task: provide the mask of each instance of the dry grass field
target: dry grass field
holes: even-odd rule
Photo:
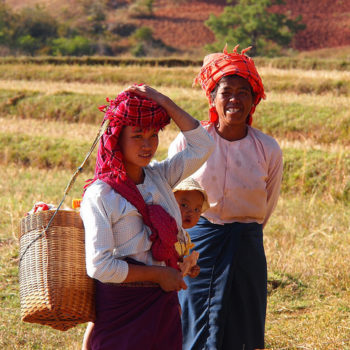
[[[277,138],[284,152],[285,170],[281,196],[277,207],[264,233],[269,272],[268,285],[269,290],[266,332],[266,349],[350,349],[350,163],[350,127],[349,96],[350,72],[328,71],[279,70],[262,66],[261,73],[267,89],[267,98],[257,109],[253,125]],[[201,91],[190,86],[198,68],[171,68],[87,66],[39,66],[29,65],[0,65],[0,203],[1,212],[0,229],[0,292],[1,304],[0,327],[0,349],[79,349],[84,329],[84,324],[62,333],[45,326],[20,322],[18,272],[18,222],[36,201],[59,203],[66,185],[87,152],[98,130],[102,115],[96,107],[103,104],[106,96],[112,97],[126,86],[138,81],[147,82],[170,96],[181,106],[200,119],[206,119],[207,103]],[[93,159],[78,179],[65,203],[69,206],[72,198],[80,197],[85,180],[93,176]],[[176,128],[172,125],[162,133],[157,159],[164,159],[169,144],[177,134]]]

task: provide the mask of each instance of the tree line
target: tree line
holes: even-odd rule
[[[139,27],[133,19],[154,16],[154,0],[137,0],[128,5],[123,4],[124,10],[127,5],[128,17],[111,25],[107,20],[108,11],[120,11],[122,3],[114,0],[82,0],[79,18],[69,18],[69,20],[61,20],[53,16],[42,6],[26,7],[16,12],[6,5],[5,0],[0,0],[0,56],[16,55],[87,56],[94,55],[113,56],[127,52],[136,57],[176,54],[176,48],[167,46],[160,40],[154,40],[152,29],[147,27]],[[239,0],[232,4],[232,0],[227,0],[227,5],[221,15],[211,15],[205,24],[215,35],[216,41],[205,48],[209,51],[220,51],[226,43],[231,47],[238,43],[243,47],[253,46],[249,54],[253,56],[271,56],[282,55],[289,46],[295,34],[305,28],[300,16],[294,19],[272,10],[274,5],[283,4],[283,0]],[[119,44],[124,41],[124,45]]]

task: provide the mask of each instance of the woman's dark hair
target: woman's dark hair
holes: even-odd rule
[[[222,79],[222,77],[216,84],[212,91],[210,93],[210,98],[212,102],[215,100],[217,93],[219,85]]]

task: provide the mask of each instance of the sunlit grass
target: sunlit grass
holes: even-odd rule
[[[350,242],[349,232],[350,222],[350,205],[343,203],[334,203],[320,200],[316,197],[311,196],[298,196],[293,198],[282,196],[274,214],[266,228],[264,237],[269,273],[269,290],[267,324],[267,348],[282,349],[349,349],[350,339],[349,327],[350,321],[350,276],[348,270],[350,262],[349,250]]]
[[[91,94],[113,98],[118,93],[130,85],[129,83],[121,84],[116,82],[115,84],[108,83],[105,84],[74,82],[38,80],[31,81],[23,80],[0,80],[0,89],[15,92],[12,94],[8,93],[8,96],[14,96],[22,91],[25,92],[41,92],[47,94],[55,94],[64,92],[80,94]],[[336,96],[330,91],[324,94],[302,93],[298,93],[290,91],[286,93],[282,91],[271,91],[267,93],[267,99],[261,103],[272,102],[281,102],[290,104],[293,103],[302,104],[310,106],[347,106],[349,102],[349,96]],[[162,86],[154,85],[154,87],[159,89],[161,92],[174,98],[182,98],[186,96],[197,99],[201,99],[207,101],[204,94],[201,90],[190,87]],[[102,99],[101,103],[105,101]]]
[[[3,80],[38,80],[75,82],[89,83],[87,82],[104,83],[115,83],[120,82],[127,83],[131,81],[150,81],[154,84],[158,85],[183,86],[190,87],[192,83],[191,77],[195,77],[198,74],[200,67],[163,67],[135,66],[118,66],[98,65],[94,66],[80,65],[55,65],[43,64],[39,65],[27,63],[29,64],[0,64],[0,71]],[[350,72],[346,71],[328,70],[283,69],[266,66],[257,67],[263,79],[267,79],[279,77],[298,79],[333,80],[350,80]]]
[[[75,82],[57,81],[36,80],[32,81],[22,80],[0,80],[0,88],[5,90],[20,91],[28,91],[43,92],[47,94],[52,94],[66,92],[70,92],[81,94],[94,94],[110,96],[112,98],[129,85],[125,84],[110,84],[87,83]]]
[[[335,97],[331,95],[319,96],[306,94],[302,95],[283,93],[270,93],[266,100],[261,102],[256,111],[254,117],[253,125],[265,132],[281,139],[298,140],[311,139],[314,144],[328,144],[341,143],[345,145],[350,145],[350,113],[347,107],[348,98],[342,97]],[[0,116],[7,118],[11,116],[15,116],[26,119],[38,119],[44,122],[51,120],[74,123],[90,123],[96,125],[100,124],[103,116],[98,107],[106,102],[106,96],[114,96],[110,94],[79,93],[63,91],[51,93],[23,90],[13,90],[13,95],[9,94],[10,90],[0,90]],[[208,102],[200,91],[182,88],[161,88],[160,91],[168,95],[181,107],[197,119],[204,120],[208,118]]]
[[[135,83],[144,83],[163,88],[167,87],[192,89],[193,80],[199,72],[200,67],[164,67],[130,66],[99,66],[61,65],[57,66],[45,64],[41,65],[27,64],[2,64],[0,68],[0,89],[43,91],[45,84],[47,90],[52,92],[67,91],[82,93],[115,94],[128,85]],[[264,66],[259,69],[267,92],[277,92],[281,91],[300,94],[305,93],[311,93],[319,95],[330,93],[340,96],[350,96],[350,72],[345,71],[286,69],[278,69]],[[196,85],[195,90],[200,91],[200,86]]]
[[[350,220],[350,206],[345,202],[325,201],[317,196],[304,196],[298,195],[283,195],[280,199],[275,212],[265,230],[265,246],[269,270],[269,288],[266,343],[268,349],[347,349],[349,336],[348,328],[350,320],[350,277],[348,270],[350,259],[348,252],[350,244],[349,230]],[[9,165],[0,169],[3,175],[0,181],[2,217],[0,236],[0,294],[2,301],[0,346],[4,349],[15,349],[19,348],[32,349],[78,349],[82,338],[84,326],[80,326],[63,333],[44,326],[22,323],[20,319],[17,270],[18,260],[18,251],[17,230],[19,221],[37,200],[57,204],[62,197],[64,189],[72,174],[70,170],[25,168]],[[81,174],[64,204],[70,206],[71,198],[80,197],[85,180],[93,175],[89,172]]]
[[[312,94],[303,94],[290,92],[286,93],[282,91],[278,92],[274,91],[268,93],[266,100],[264,100],[260,103],[277,102],[284,104],[303,104],[304,106],[333,107],[341,107],[345,108],[349,102],[349,97],[345,96],[336,96],[330,92],[325,94],[320,95]]]
[[[91,141],[96,137],[100,124],[88,124],[84,123],[74,124],[59,121],[30,119],[20,119],[11,115],[4,117],[0,117],[0,133],[12,133],[30,135],[33,137],[37,136],[48,135],[52,138],[63,138],[76,142],[84,141],[93,143]],[[303,138],[300,140],[289,140],[285,138],[277,139],[278,142],[282,148],[309,149],[313,149],[322,150],[330,152],[350,151],[348,146],[344,146],[341,142],[325,144],[319,144],[309,138]],[[179,130],[172,124],[159,133],[159,144],[163,147],[167,149],[172,141],[176,136]]]
[[[65,122],[45,120],[47,121],[32,119],[20,119],[13,116],[6,117],[0,117],[0,133],[7,133],[31,135],[33,137],[47,135],[51,138],[65,138],[73,142],[88,141],[93,141],[99,129],[99,125],[95,125],[82,123],[76,124],[70,124]],[[101,118],[104,116],[101,112]]]
[[[185,87],[190,87],[192,83],[190,77],[194,78],[197,73],[199,68],[193,67],[157,67],[157,68],[146,66],[117,66],[99,65],[95,66],[77,65],[62,65],[58,66],[45,64],[41,65],[29,64],[5,64],[0,66],[0,75],[3,80],[51,81],[77,82],[84,83],[111,84],[125,84],[146,82],[153,85],[157,85]]]
[[[259,69],[259,73],[263,78],[267,76],[271,78],[278,77],[282,77],[296,79],[316,79],[345,80],[350,80],[350,71],[324,70],[314,70],[292,69],[281,69],[270,67],[261,67],[257,69]]]
[[[281,196],[276,209],[264,231],[265,246],[269,269],[268,286],[269,291],[266,330],[266,349],[310,349],[350,350],[350,252],[350,122],[348,84],[350,84],[350,72],[298,70],[284,70],[262,67],[260,71],[267,88],[267,99],[257,108],[253,125],[277,138],[284,152],[284,175]],[[112,97],[131,83],[145,81],[171,97],[183,108],[199,119],[206,119],[208,104],[202,90],[191,87],[192,79],[198,72],[198,67],[176,68],[31,65],[0,65],[0,207],[2,215],[0,221],[0,294],[1,300],[0,331],[0,349],[80,349],[84,329],[82,325],[63,333],[44,326],[22,323],[20,319],[18,284],[18,223],[38,200],[58,205],[74,171],[81,163],[98,131],[103,115],[96,107],[104,103],[106,96]],[[80,198],[86,180],[93,176],[95,152],[89,164],[77,180],[63,206],[70,207],[72,198]],[[178,132],[173,123],[160,134],[160,145],[155,158],[160,160],[166,158],[167,148]]]
[[[46,122],[29,119],[21,120],[17,118],[4,118],[0,131],[0,152],[2,164],[15,164],[41,168],[75,169],[81,164],[89,150],[99,130],[99,126],[95,125],[79,123],[65,123],[61,121],[50,121]],[[339,142],[335,144],[319,144],[312,142],[303,143],[299,141],[285,142],[281,138],[281,144],[284,157],[284,175],[282,187],[282,193],[310,194],[324,197],[326,200],[339,201],[350,200],[350,147],[341,147]],[[176,127],[168,127],[160,133],[159,146],[155,157],[160,160],[166,157],[168,147],[177,134]],[[95,165],[96,148],[85,166],[86,170],[92,172]]]

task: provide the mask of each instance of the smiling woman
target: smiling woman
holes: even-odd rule
[[[205,91],[210,103],[209,121],[203,123],[217,145],[214,152],[200,169],[192,175],[207,192],[210,208],[203,213],[197,225],[188,231],[200,254],[198,261],[201,271],[196,279],[186,279],[189,288],[179,294],[183,315],[184,350],[196,350],[207,348],[220,350],[239,349],[251,350],[264,348],[264,336],[267,290],[267,272],[265,254],[263,244],[263,229],[276,205],[279,194],[282,175],[282,154],[280,148],[274,139],[251,126],[253,114],[261,99],[265,97],[263,84],[252,59],[245,55],[246,49],[239,54],[236,47],[232,53],[227,52],[211,54],[205,57],[203,66],[196,80]],[[187,143],[180,134],[170,147],[168,154],[172,155],[182,150]]]

